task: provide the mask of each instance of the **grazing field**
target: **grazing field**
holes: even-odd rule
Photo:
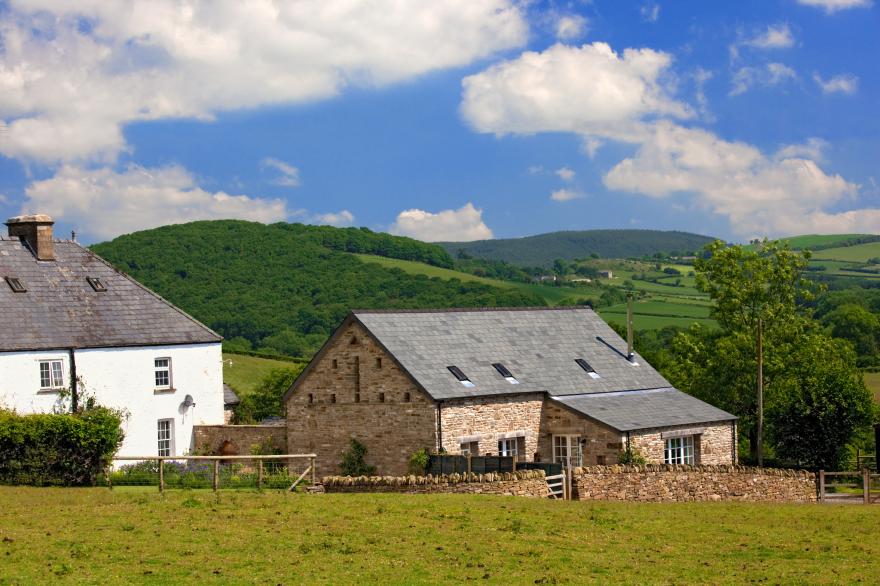
[[[271,370],[278,368],[288,368],[299,372],[305,367],[305,362],[291,362],[237,354],[223,353],[223,379],[240,397],[251,393]]]
[[[880,507],[817,505],[771,505],[736,503],[651,504],[566,502],[497,496],[356,494],[315,496],[280,492],[166,492],[95,489],[0,488],[0,584],[110,584],[237,583],[260,584],[447,584],[473,581],[486,584],[681,583],[716,584],[754,582],[827,584],[880,582],[880,540],[876,539]]]
[[[871,243],[863,244],[852,246],[820,250],[814,253],[814,257],[818,260],[833,260],[850,262],[863,263],[873,258],[880,258],[880,242],[873,242]]]
[[[687,329],[695,324],[699,324],[705,328],[717,328],[718,326],[714,320],[708,319],[665,316],[644,315],[634,312],[633,323],[635,331],[644,330],[658,330],[671,325]],[[608,312],[604,309],[600,308],[598,312],[607,322],[617,324],[621,326],[626,326],[626,313],[612,313]]]

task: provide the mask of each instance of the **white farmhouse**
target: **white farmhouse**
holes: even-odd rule
[[[183,455],[192,449],[193,425],[224,423],[224,406],[220,336],[75,242],[52,238],[53,219],[45,215],[28,215],[8,219],[8,237],[0,236],[0,320],[6,333],[0,339],[0,406],[22,413],[66,411],[91,397],[101,405],[122,410],[128,415],[123,423],[125,438],[118,456]]]

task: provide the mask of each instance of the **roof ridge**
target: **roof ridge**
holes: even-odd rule
[[[514,311],[550,311],[581,310],[595,312],[591,307],[577,305],[575,306],[530,306],[508,307],[474,307],[452,308],[427,308],[373,309],[352,309],[351,314],[396,314],[439,313],[472,313]]]

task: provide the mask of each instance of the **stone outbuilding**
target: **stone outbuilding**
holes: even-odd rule
[[[589,308],[529,308],[519,309],[355,311],[350,313],[284,396],[289,453],[316,452],[320,474],[335,474],[352,437],[368,447],[367,462],[377,467],[377,474],[405,474],[410,456],[421,448],[455,454],[515,456],[520,461],[559,462],[566,466],[614,464],[627,445],[653,463],[731,464],[736,462],[736,417],[674,388]]]

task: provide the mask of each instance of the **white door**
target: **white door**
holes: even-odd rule
[[[561,463],[565,468],[582,466],[582,453],[580,440],[580,436],[576,435],[553,435],[553,458],[555,463]]]

